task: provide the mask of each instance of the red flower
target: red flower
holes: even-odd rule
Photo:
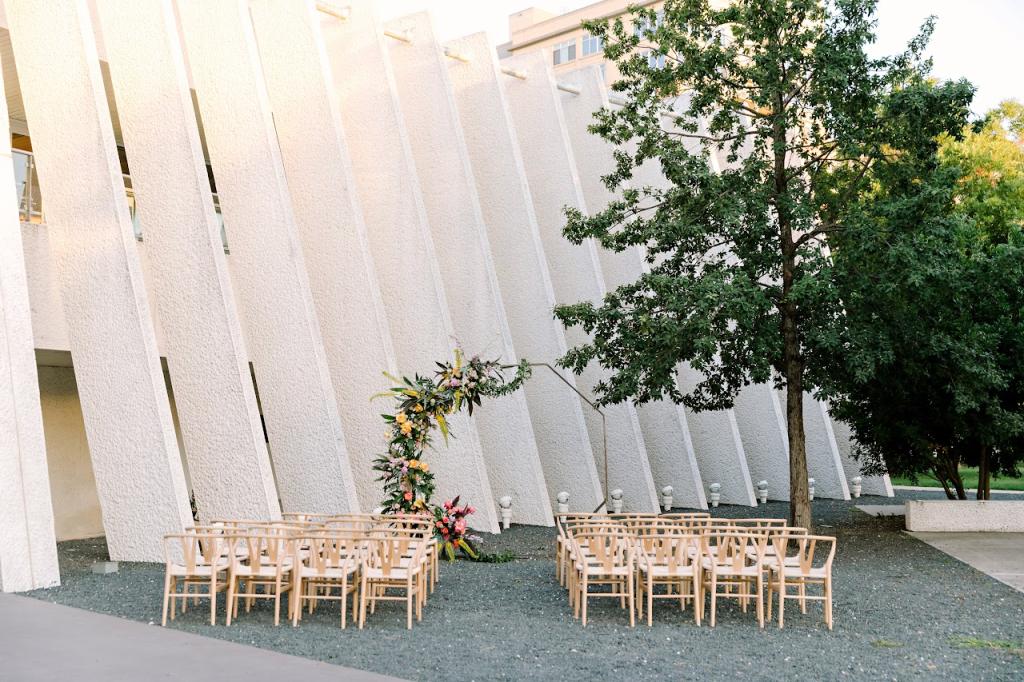
[[[413,495],[411,491],[406,491],[408,492],[405,492],[403,498],[407,501],[411,501],[413,497]]]

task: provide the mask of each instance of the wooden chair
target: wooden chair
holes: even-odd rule
[[[311,614],[319,600],[339,601],[341,610],[341,629],[346,628],[348,595],[352,595],[352,614],[356,617],[359,591],[358,573],[363,556],[365,540],[359,535],[327,531],[308,535],[297,541],[308,547],[308,551],[303,559],[296,563],[293,575],[292,604],[291,610],[293,626],[297,626],[302,614],[303,602],[308,602],[308,609]]]
[[[586,626],[589,597],[619,597],[621,607],[628,607],[631,627],[635,626],[635,566],[633,538],[625,528],[618,526],[574,531],[570,536],[573,549],[573,571],[571,575],[570,594],[574,595],[574,617],[581,616],[583,628]],[[609,585],[609,592],[590,592],[590,585]]]
[[[751,587],[755,590],[754,598],[759,626],[763,628],[765,619],[764,604],[764,576],[766,569],[764,558],[767,541],[767,534],[734,529],[713,529],[701,535],[701,553],[702,588],[710,591],[710,624],[713,628],[716,623],[717,598],[722,597],[739,599],[742,610],[746,613]],[[748,552],[748,548],[754,548],[753,556]]]
[[[162,615],[162,626],[166,626],[169,606],[171,620],[175,619],[176,603],[179,599],[183,601],[183,612],[187,598],[210,598],[210,625],[216,624],[217,593],[227,588],[227,580],[221,580],[222,573],[225,577],[230,567],[230,558],[234,536],[217,533],[195,533],[173,534],[164,537],[165,559],[166,563]],[[207,592],[192,592],[190,587],[208,585]],[[178,581],[183,582],[183,592],[178,592]]]
[[[797,533],[781,532],[772,537],[775,554],[774,561],[769,562],[771,573],[768,585],[768,618],[771,619],[772,600],[773,592],[777,590],[779,603],[779,629],[783,628],[785,599],[799,599],[802,614],[806,614],[806,601],[823,601],[825,624],[830,631],[833,627],[832,566],[836,549],[836,538],[829,536],[817,536]],[[807,586],[821,585],[821,595],[807,595]],[[798,592],[795,596],[788,592],[790,587],[796,587]]]
[[[653,626],[653,599],[678,599],[681,608],[685,608],[687,602],[693,599],[695,624],[700,625],[704,608],[701,592],[701,564],[699,556],[700,537],[696,535],[665,533],[641,534],[637,539],[637,613],[642,616],[645,598],[648,625]],[[656,594],[654,589],[659,585],[665,585],[666,593]]]
[[[244,597],[246,601],[245,611],[249,612],[255,599],[274,599],[274,626],[279,625],[282,594],[291,590],[291,573],[294,567],[293,543],[286,533],[247,533],[234,539],[239,551],[232,552],[229,579],[227,625],[231,626],[232,616],[237,617],[239,599]],[[260,587],[264,588],[261,593],[256,590]]]
[[[426,542],[424,538],[413,538],[407,535],[393,535],[389,537],[378,534],[366,541],[361,568],[361,581],[359,593],[359,629],[364,626],[368,603],[373,611],[377,601],[405,601],[407,606],[407,628],[412,629],[414,607],[417,621],[422,619],[423,598],[425,591],[424,569],[426,562]],[[404,591],[403,595],[388,595],[388,589]]]

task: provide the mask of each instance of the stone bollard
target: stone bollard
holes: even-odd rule
[[[622,513],[623,500],[622,502],[623,492],[621,489],[615,489],[610,492],[611,499],[612,513],[617,514]]]
[[[498,502],[500,509],[502,528],[506,530],[509,529],[512,515],[512,498],[506,495],[500,498]]]
[[[761,480],[756,484],[757,492],[757,496],[760,504],[763,505],[767,503],[768,493],[768,484],[766,480]]]
[[[852,495],[855,500],[861,496],[862,488],[862,477],[856,475],[851,481],[850,491]]]
[[[716,482],[709,485],[709,499],[713,508],[718,508],[721,496],[720,494],[721,484]]]
[[[809,501],[813,501],[815,493],[815,478],[808,478],[808,493]]]
[[[569,513],[569,506],[568,504],[570,496],[568,492],[564,491],[560,491],[556,496],[557,502],[557,513]]]
[[[674,490],[671,485],[663,486],[661,493],[661,504],[664,511],[667,512],[671,511],[673,502],[673,494]]]

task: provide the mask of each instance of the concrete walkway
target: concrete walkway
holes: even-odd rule
[[[286,680],[321,681],[383,682],[397,679],[201,636],[195,635],[9,594],[0,596],[0,679],[22,682],[50,682],[54,680],[74,680],[78,682],[136,682],[142,680],[187,680],[191,682],[282,682]]]
[[[938,549],[988,575],[1024,593],[1024,533],[994,532],[908,532],[908,534]]]

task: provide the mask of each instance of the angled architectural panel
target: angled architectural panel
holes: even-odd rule
[[[515,350],[532,361],[553,364],[568,350],[563,331],[551,314],[555,301],[520,151],[499,79],[506,77],[499,70],[494,50],[485,34],[480,33],[447,43],[448,52],[463,57],[448,59],[448,68],[478,195]],[[601,504],[603,494],[584,418],[586,407],[571,389],[545,367],[537,367],[524,389],[548,492],[553,505],[559,491],[569,492],[571,510],[589,511]],[[564,379],[575,387],[575,377],[563,370]]]
[[[862,494],[893,497],[894,493],[889,474],[878,476],[867,476],[862,474],[860,470],[860,464],[853,455],[853,442],[851,429],[848,424],[832,418],[831,421],[833,433],[838,447],[845,476],[847,481],[851,481],[855,477],[860,476],[862,480]]]
[[[565,220],[562,209],[567,205],[586,210],[559,96],[551,70],[549,52],[540,51],[504,60],[500,63],[515,75],[505,74],[502,82],[522,151],[526,173],[557,303],[567,304],[585,300],[599,302],[606,292],[595,246],[590,240],[577,247],[561,235]],[[621,488],[624,492],[624,509],[632,511],[655,511],[658,507],[658,498],[636,411],[630,402],[604,408],[607,418],[609,489]],[[592,448],[602,470],[603,435],[601,418],[588,411],[587,419]],[[595,364],[585,371],[579,381],[584,390],[597,384],[604,372]],[[587,342],[582,329],[574,328],[565,333],[572,346]]]
[[[784,410],[777,393],[769,384],[753,384],[742,389],[736,398],[733,410],[735,414],[752,482],[767,481],[769,500],[789,500],[789,480],[788,437]]]
[[[397,97],[394,75],[383,40],[387,40],[368,0],[352,1],[347,21],[325,16],[321,24],[345,129],[353,132],[349,142],[358,198],[364,213],[372,256],[378,276],[389,328],[400,370],[407,374],[432,372],[436,361],[450,357],[456,339],[408,137]],[[464,415],[458,415],[451,426],[456,436],[447,446],[439,441],[430,464],[437,473],[437,497],[443,499],[458,495],[479,509],[469,520],[478,530],[498,531],[496,508],[475,423]]]
[[[685,507],[706,508],[706,499],[684,410],[670,401],[660,400],[636,406],[654,481],[659,490],[667,485],[673,486],[675,504]],[[583,194],[588,209],[592,212],[600,211],[616,198],[602,182],[602,177],[614,170],[613,148],[609,143],[588,130],[595,112],[609,105],[603,79],[598,68],[594,65],[565,75],[565,81],[575,86],[579,93],[561,91],[560,96]],[[598,247],[597,252],[607,291],[634,282],[645,270],[643,255],[639,247],[632,247],[620,253]]]
[[[0,104],[0,191],[0,591],[11,592],[52,586],[59,583],[54,523],[37,373],[33,342],[28,286],[10,150],[7,105],[4,99]]]
[[[246,336],[263,409],[282,506],[286,511],[341,512],[359,510],[342,427],[276,137],[246,0],[180,0],[178,4],[183,36],[232,253],[231,272],[245,322]]]
[[[410,36],[408,41],[392,39],[387,43],[413,158],[423,192],[424,203],[457,339],[467,349],[501,358],[506,365],[519,361],[513,344],[482,213],[459,116],[455,103],[444,53],[435,40],[429,16],[425,12],[390,21],[385,28],[390,33]],[[483,405],[475,417],[494,499],[510,495],[518,522],[536,525],[553,525],[552,511],[524,392],[518,391]]]
[[[831,418],[824,403],[815,399],[808,393],[803,394],[803,413],[808,476],[815,479],[815,497],[850,500],[849,486],[845,473],[838,444],[834,432]],[[784,411],[786,397],[784,391],[778,391],[778,399]]]
[[[162,535],[183,530],[192,521],[187,492],[124,190],[86,0],[12,0],[4,4],[37,164],[68,333],[110,555],[115,560],[158,561],[163,559]]]
[[[320,16],[312,1],[260,0],[251,3],[252,18],[297,225],[332,380],[339,407],[361,506],[370,510],[379,505],[383,493],[372,462],[386,446],[380,416],[382,406],[369,399],[388,385],[382,373],[398,371],[370,252],[363,215],[355,195],[355,185],[336,94],[319,25]]]
[[[230,518],[279,519],[280,509],[217,220],[212,199],[171,0],[98,0],[97,5],[119,120],[146,245],[149,281],[156,304],[192,486],[201,520]]]

